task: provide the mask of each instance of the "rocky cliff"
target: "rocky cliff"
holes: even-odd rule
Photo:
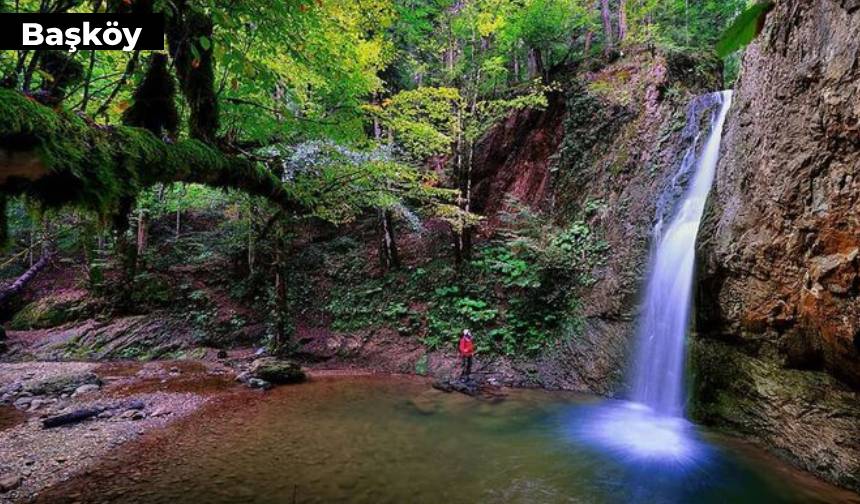
[[[844,486],[860,490],[860,287],[860,212],[860,2],[853,0],[781,0],[768,16],[761,35],[744,56],[742,73],[725,131],[717,178],[700,236],[701,279],[696,324],[700,336],[693,344],[697,397],[696,414],[702,419],[753,435],[797,464]]]
[[[698,58],[679,53],[634,51],[612,64],[598,69],[577,71],[564,80],[545,111],[525,110],[516,113],[488,133],[476,150],[476,204],[491,221],[511,198],[544,212],[544,217],[563,224],[586,218],[589,226],[609,247],[603,262],[590,273],[595,282],[577,293],[578,304],[560,341],[522,369],[535,383],[552,388],[563,388],[610,395],[623,389],[642,279],[647,265],[651,235],[662,194],[672,200],[672,182],[686,150],[709,117],[710,105],[690,108],[696,97],[719,88],[720,64],[705,56]],[[673,201],[664,201],[667,209]]]

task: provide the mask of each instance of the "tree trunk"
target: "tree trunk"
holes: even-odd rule
[[[400,261],[395,239],[394,226],[391,209],[378,209],[382,237],[381,240],[379,253],[382,266],[384,270],[396,269],[400,267]]]
[[[520,72],[520,66],[518,54],[516,47],[512,52],[512,62],[513,66],[512,77],[512,82],[515,83],[519,82]]]
[[[138,211],[137,234],[137,254],[138,258],[141,257],[145,250],[147,245],[147,230],[146,211],[142,208]]]
[[[544,68],[543,59],[540,50],[532,47],[530,47],[528,51],[527,70],[529,80],[539,76],[543,79],[544,75]]]
[[[605,39],[604,54],[608,57],[612,52],[614,43],[613,40],[613,32],[611,18],[611,13],[609,4],[609,0],[601,0],[601,15]]]
[[[626,37],[628,28],[627,25],[627,21],[626,4],[627,0],[619,0],[618,28],[619,38],[618,36],[619,44],[623,42]]]
[[[284,250],[285,232],[283,224],[281,222],[278,226],[275,251],[275,283],[274,287],[275,293],[275,332],[274,351],[281,352],[286,344],[288,336],[286,314],[287,316],[287,296],[284,271],[285,271],[285,257]]]
[[[113,226],[117,234],[115,248],[119,260],[124,281],[130,283],[134,278],[136,274],[137,258],[137,247],[131,243],[127,235],[130,228],[130,220],[129,215],[134,204],[134,199],[127,197],[122,197],[119,202],[117,212],[113,217]],[[128,294],[130,290],[126,289],[121,292],[121,297]]]
[[[256,212],[253,202],[249,199],[248,218],[248,249],[247,258],[249,275],[252,275],[254,271],[255,261],[254,231],[254,216]]]

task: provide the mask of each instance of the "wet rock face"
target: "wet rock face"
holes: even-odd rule
[[[733,107],[728,118],[715,185],[700,236],[701,277],[696,328],[707,339],[719,339],[729,344],[739,358],[757,360],[769,370],[765,378],[773,384],[772,392],[746,404],[746,414],[759,420],[737,426],[770,442],[806,467],[811,465],[824,447],[834,456],[830,467],[807,467],[833,480],[858,489],[856,474],[860,474],[860,447],[844,440],[860,433],[860,418],[840,402],[818,402],[816,394],[798,397],[776,384],[787,379],[819,383],[822,375],[836,378],[816,385],[822,391],[848,394],[856,400],[860,384],[860,278],[860,78],[860,4],[854,0],[782,0],[768,16],[761,36],[747,51]],[[827,412],[795,427],[780,420],[786,401],[806,401],[806,407]],[[817,438],[818,450],[811,450],[801,436],[814,436],[819,429],[830,431],[849,428],[830,418],[845,416],[855,422],[852,431]],[[710,419],[732,424],[730,408],[712,408]],[[741,400],[754,396],[756,391],[734,386],[725,396]],[[706,387],[699,391],[706,401],[717,392]]]

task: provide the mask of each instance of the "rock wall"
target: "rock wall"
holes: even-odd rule
[[[697,96],[717,89],[720,78],[720,63],[706,58],[692,58],[686,55],[638,51],[598,70],[575,72],[560,84],[561,92],[553,95],[546,111],[519,111],[488,133],[475,151],[475,204],[494,226],[494,214],[505,208],[506,198],[515,198],[563,226],[577,220],[586,220],[593,231],[610,246],[603,263],[590,273],[595,282],[578,293],[579,305],[568,314],[570,321],[560,343],[546,351],[536,362],[512,363],[515,373],[529,378],[531,384],[611,395],[623,389],[642,279],[645,272],[659,197],[668,187],[692,138],[685,131],[690,103]],[[706,122],[708,114],[703,112],[701,120]]]
[[[742,73],[726,128],[717,178],[700,236],[701,279],[696,324],[700,336],[693,346],[697,398],[696,413],[700,418],[753,435],[799,465],[846,487],[860,489],[860,284],[860,89],[860,2],[853,0],[780,0],[768,16],[762,34],[744,55]]]

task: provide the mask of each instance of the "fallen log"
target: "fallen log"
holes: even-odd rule
[[[105,411],[114,410],[141,410],[145,408],[145,403],[141,400],[131,400],[122,403],[105,406],[94,406],[78,409],[71,412],[49,417],[42,420],[43,428],[53,428],[80,422],[96,416]]]
[[[49,417],[42,420],[43,428],[52,428],[77,423],[98,415],[108,408],[103,407],[93,407],[75,410],[71,412]]]
[[[0,291],[0,304],[17,294],[49,263],[52,254],[45,254],[24,273],[9,286],[1,290]]]

